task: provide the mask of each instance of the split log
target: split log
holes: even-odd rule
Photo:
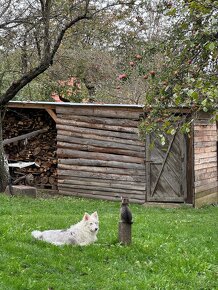
[[[91,196],[98,196],[102,195],[107,196],[113,196],[120,199],[123,193],[119,193],[114,191],[115,192],[110,192],[103,190],[99,190],[93,189],[95,190],[90,189],[68,188],[61,188],[58,190],[62,191],[73,192],[77,192],[85,194],[89,194]],[[131,194],[129,193],[124,196],[128,196],[129,199],[132,198],[139,200],[143,200],[144,198],[145,197],[141,194]]]
[[[91,123],[98,124],[113,125],[117,125],[125,127],[132,127],[137,128],[139,122],[137,121],[132,120],[128,119],[113,118],[109,118],[89,116],[75,115],[76,114],[70,115],[68,114],[67,116],[63,114],[59,114],[58,117],[60,119],[74,120],[74,121]]]
[[[61,176],[69,176],[80,177],[84,177],[88,178],[88,177],[92,178],[110,180],[119,180],[135,182],[139,182],[144,183],[144,178],[141,176],[130,176],[126,175],[108,174],[100,173],[86,172],[70,170],[64,170],[58,169],[58,175]]]
[[[58,159],[58,163],[61,164],[71,165],[90,166],[110,167],[115,168],[128,169],[145,170],[145,166],[144,164],[132,163],[123,162],[113,161],[95,160],[86,159],[82,158],[78,158],[74,159]]]
[[[63,157],[70,158],[82,158],[98,160],[111,161],[125,162],[129,163],[133,163],[144,164],[144,158],[134,157],[130,156],[126,156],[113,154],[102,153],[96,152],[91,152],[79,151],[75,150],[58,148],[57,150],[57,154],[59,157],[60,158],[65,158]]]
[[[136,198],[140,198],[140,197],[144,198],[145,194],[145,192],[143,191],[130,190],[122,189],[116,189],[108,187],[109,188],[96,186],[87,185],[83,185],[73,184],[75,185],[69,184],[59,184],[58,187],[61,190],[72,190],[70,189],[84,190],[98,192],[96,191],[104,192],[108,192],[108,195],[111,195],[111,192],[120,195],[124,194],[128,194],[135,197]]]
[[[116,189],[124,189],[128,188],[129,190],[133,190],[144,191],[145,193],[146,188],[146,184],[142,183],[128,181],[124,181],[120,180],[121,181],[115,180],[117,181],[111,180],[102,180],[88,177],[86,178],[77,177],[69,176],[59,176],[58,184],[74,184],[93,185],[98,185],[102,187],[106,187],[113,188],[115,193],[116,191]]]
[[[132,156],[134,157],[145,158],[145,154],[144,152],[140,152],[128,150],[107,147],[100,147],[96,146],[79,144],[75,144],[71,143],[57,141],[57,147],[63,149],[61,148],[66,148],[72,150],[76,150],[92,152],[103,153],[108,153],[117,154],[125,156]]]
[[[75,165],[61,164],[59,162],[58,167],[60,169],[67,169],[76,171],[80,171],[84,172],[87,171],[103,173],[117,174],[124,175],[132,175],[145,177],[145,170],[141,170],[123,169],[106,167],[102,167],[86,166]]]
[[[115,137],[103,134],[105,133],[103,131],[101,135],[99,131],[99,136],[95,131],[92,133],[78,131],[78,127],[76,132],[72,126],[71,131],[69,126],[69,130],[59,129],[58,132],[58,136],[61,135],[63,136],[74,137],[82,138],[92,140],[98,140],[107,141],[109,142],[126,144],[143,147],[144,149],[145,145],[144,142],[139,140],[138,135],[137,138],[134,140],[129,140],[131,139],[125,140],[127,139],[122,139],[122,134],[119,138],[119,136]],[[62,125],[58,126],[60,128],[61,126]]]
[[[76,196],[89,198],[107,200],[116,201],[120,201],[120,195],[116,195],[116,196],[109,194],[111,195],[107,195],[107,192],[101,192],[97,194],[92,194],[94,193],[89,191],[75,190],[59,190],[59,193],[63,195]],[[131,198],[128,197],[129,199],[132,203],[136,203],[143,204],[145,201],[145,199],[137,199],[133,197]]]
[[[94,129],[98,129],[112,131],[124,132],[129,133],[133,133],[138,134],[139,132],[138,128],[129,127],[125,127],[112,125],[99,124],[95,123],[83,122],[79,122],[75,120],[64,119],[58,118],[57,121],[58,124],[67,125],[69,125],[73,127],[88,128]]]
[[[142,107],[130,108],[126,107],[118,108],[117,106],[109,108],[101,107],[97,106],[87,107],[85,108],[81,106],[82,107],[76,107],[72,108],[67,106],[65,107],[57,107],[56,110],[57,114],[71,115],[75,114],[76,115],[90,116],[101,117],[129,119],[138,120],[140,116],[143,112],[143,108]]]
[[[48,128],[43,128],[45,129],[42,129],[26,134],[19,136],[9,139],[3,140],[3,145],[14,143],[19,141],[31,138],[36,136],[36,135],[44,133],[48,131]]]
[[[133,134],[129,133],[112,131],[104,130],[100,130],[91,128],[87,128],[75,127],[67,125],[57,124],[57,129],[64,130],[70,132],[77,132],[82,133],[93,134],[103,136],[109,136],[118,138],[122,139],[135,140],[139,140],[139,136],[137,134]]]
[[[121,149],[130,150],[138,152],[144,152],[145,150],[144,146],[138,147],[140,146],[129,145],[128,139],[127,141],[126,139],[126,143],[116,143],[108,141],[99,140],[95,140],[88,138],[83,138],[73,137],[65,135],[61,135],[59,131],[59,133],[57,137],[57,141],[63,142],[76,144],[87,145],[103,147],[107,147]]]

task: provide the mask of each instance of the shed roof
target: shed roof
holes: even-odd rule
[[[35,101],[37,102],[31,101],[10,101],[9,103],[9,107],[26,108],[53,108],[61,106],[78,107],[109,107],[113,108],[117,107],[122,108],[138,108],[142,109],[144,107],[143,105],[125,104],[104,104],[88,103],[84,103],[58,102],[47,102]]]
[[[117,108],[136,109],[142,110],[144,107],[144,105],[128,104],[105,104],[89,103],[85,103],[57,102],[53,102],[33,101],[10,101],[8,106],[10,107],[17,108],[22,108],[43,109],[54,109],[61,106],[68,107],[90,107],[95,108],[93,107],[112,108]],[[186,113],[190,112],[190,108],[184,107],[171,107],[170,110],[174,112],[177,111],[181,112]]]

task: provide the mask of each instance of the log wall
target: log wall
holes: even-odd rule
[[[218,185],[217,181],[218,177],[218,173],[217,140],[217,127],[215,123],[211,124],[206,116],[202,115],[194,121],[194,203],[195,207],[199,207],[205,204],[217,203],[218,195]]]
[[[41,115],[38,119],[38,110],[43,110],[43,115],[47,116],[46,110],[53,119],[52,130],[49,130],[49,135],[45,133],[38,136],[26,145],[25,151],[19,150],[19,160],[26,160],[26,156],[31,153],[31,160],[37,162],[38,159],[43,159],[40,166],[40,176],[44,179],[39,181],[41,185],[47,175],[52,181],[58,182],[58,189],[60,194],[114,200],[120,200],[120,196],[127,196],[131,202],[144,203],[146,199],[146,189],[145,148],[144,143],[139,140],[138,127],[140,116],[143,112],[143,107],[119,105],[87,105],[34,102],[10,102],[9,108],[35,110],[34,114],[30,112],[28,120],[32,125],[25,131],[25,126],[17,121],[18,115],[13,113],[14,122],[6,122],[3,126],[5,139],[44,128],[47,123],[41,122]],[[188,147],[186,159],[186,170],[189,181],[188,186],[189,199],[187,201],[197,207],[209,203],[217,203],[217,176],[218,172],[217,147],[217,126],[209,122],[209,116],[201,113],[194,122],[193,129],[193,138],[187,139]],[[5,145],[5,149],[12,159],[17,160],[14,156],[17,147]],[[34,176],[38,179],[38,172],[33,172]],[[56,145],[56,128],[57,130],[57,148]],[[53,165],[49,165],[48,161],[52,161]],[[39,143],[39,137],[44,139]],[[44,140],[49,146],[44,146]],[[56,163],[58,163],[58,168],[56,173]],[[163,197],[159,202],[165,202]],[[22,151],[25,159],[21,158]],[[36,116],[38,121],[33,121]],[[39,155],[39,151],[44,154]],[[19,128],[22,126],[21,133]],[[52,176],[49,175],[52,170]]]
[[[131,202],[141,203],[145,203],[146,186],[145,179],[145,148],[144,143],[139,140],[138,131],[139,118],[142,113],[142,108],[111,107],[85,106],[68,107],[57,106],[56,110],[57,116],[57,145],[58,167],[58,189],[60,194],[96,198],[111,200],[120,200],[120,196],[125,196],[129,198]]]

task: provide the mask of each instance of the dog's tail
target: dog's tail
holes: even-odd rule
[[[42,240],[42,232],[37,230],[34,231],[30,234],[35,238],[40,240],[41,238]]]

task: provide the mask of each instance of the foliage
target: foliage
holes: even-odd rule
[[[156,8],[156,1],[131,1],[121,4],[121,1],[110,1],[108,9],[100,9],[104,1],[99,1],[95,5],[91,4],[89,12],[93,11],[94,17],[88,21],[79,22],[68,30],[52,64],[43,75],[36,78],[28,83],[27,87],[18,92],[15,99],[22,100],[49,100],[50,89],[57,80],[65,80],[70,76],[77,77],[87,87],[90,96],[95,97],[96,101],[114,103],[143,103],[145,84],[134,72],[127,83],[117,84],[117,78],[123,66],[128,64],[128,59],[141,50],[145,43],[153,39],[157,39],[162,33],[164,25],[163,18]],[[5,41],[2,51],[3,55],[2,59],[3,63],[7,64],[6,74],[3,78],[2,91],[5,91],[12,81],[20,76],[20,74],[35,64],[43,51],[43,23],[35,23],[34,29],[31,25],[26,24],[24,28],[28,30],[26,34],[20,36],[15,26],[12,31],[8,30],[6,39],[14,38],[16,50],[12,50],[9,45],[13,40]],[[50,39],[56,38],[54,34],[59,30],[62,15],[67,12],[68,5],[66,3],[58,18],[50,23]],[[59,1],[50,8],[54,12],[59,9]],[[75,11],[71,10],[72,16],[76,15],[77,11],[75,3]],[[16,39],[19,35],[20,39],[18,44]],[[36,5],[37,8],[40,12],[40,6]],[[98,13],[94,10],[99,7]],[[26,10],[31,12],[31,7]]]
[[[164,15],[169,17],[172,24],[168,33],[169,37],[165,39],[159,47],[162,57],[162,64],[156,71],[154,78],[150,80],[150,84],[149,89],[146,94],[145,105],[148,117],[142,126],[145,130],[150,131],[155,129],[160,131],[162,130],[166,131],[170,134],[174,134],[176,126],[180,126],[183,132],[189,133],[190,129],[189,124],[192,122],[184,122],[182,126],[180,116],[169,114],[168,108],[175,107],[186,107],[191,108],[191,112],[196,112],[202,110],[205,112],[214,112],[214,118],[217,118],[216,113],[218,97],[218,91],[217,87],[218,83],[217,75],[218,67],[218,51],[217,46],[218,32],[218,1],[209,0],[205,1],[186,1],[181,0],[172,2],[166,1],[162,7]]]
[[[217,245],[218,239],[215,227],[217,212],[217,207],[209,207],[197,210],[192,208],[170,209],[147,208],[137,205],[130,205],[134,219],[132,235],[132,245],[128,247],[120,246],[117,242],[119,214],[119,204],[114,202],[98,201],[70,198],[65,197],[49,199],[11,198],[1,195],[0,199],[1,203],[0,215],[2,220],[0,227],[1,236],[0,245],[1,262],[0,269],[0,289],[46,289],[50,288],[59,289],[102,289],[106,290],[127,289],[216,289],[217,253]],[[65,228],[81,219],[84,211],[92,212],[98,210],[100,221],[99,239],[97,243],[86,247],[76,247],[68,246],[60,247],[34,240],[30,234],[33,229]]]

